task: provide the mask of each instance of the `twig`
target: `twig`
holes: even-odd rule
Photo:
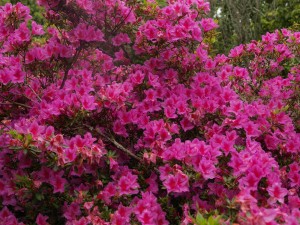
[[[135,159],[141,163],[144,163],[143,159],[137,156],[128,149],[126,148],[118,142],[112,137],[109,137],[103,133],[98,129],[94,129],[93,127],[86,125],[85,126],[91,131],[95,131],[100,135],[105,138],[105,139],[111,143],[120,150],[127,154],[128,155]],[[152,168],[158,173],[159,173],[159,170],[156,168]]]
[[[60,88],[61,90],[64,86],[67,79],[68,73],[71,67],[71,64],[67,66],[65,70],[63,80],[61,84]]]
[[[9,130],[11,129],[6,125],[6,124],[1,121],[0,122],[1,126],[2,125]]]
[[[15,102],[12,102],[8,103],[0,103],[0,105],[16,105],[31,109],[32,107],[21,103]]]
[[[125,17],[123,17],[122,21],[118,24],[116,24],[116,25],[112,31],[111,33],[114,34],[120,29],[125,22],[125,21],[130,15],[133,10],[134,7],[132,7],[129,12]]]
[[[42,100],[39,96],[29,84],[27,84],[27,85],[36,96],[41,103]]]
[[[126,50],[124,46],[121,46],[121,48],[124,52],[126,57],[132,62],[134,60],[132,58]]]
[[[74,63],[76,62],[83,47],[81,44],[76,51],[76,52],[70,63],[67,65],[65,70],[63,80],[61,84],[60,88],[61,90],[64,86],[66,81],[67,81],[68,73]]]
[[[134,154],[129,150],[124,147],[124,146],[119,143],[112,137],[111,138],[104,134],[98,129],[94,130],[103,137],[109,141],[119,149],[121,150],[133,158],[139,161],[139,162],[143,162],[143,160]],[[91,127],[88,128],[92,129]]]

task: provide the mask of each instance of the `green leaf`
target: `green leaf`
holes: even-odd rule
[[[26,134],[25,137],[24,145],[27,146],[29,146],[33,141],[32,135],[30,134]]]
[[[40,193],[36,193],[35,196],[35,198],[39,201],[43,200],[44,199],[44,195]]]
[[[31,179],[29,177],[25,176],[16,175],[15,183],[18,187],[23,188],[29,188],[27,189],[31,188],[31,187],[33,183]]]
[[[11,130],[8,132],[12,137],[12,138],[22,141],[23,137],[24,136],[20,134],[15,130]]]
[[[207,225],[207,222],[205,218],[199,213],[197,213],[196,220],[196,224],[199,225]]]
[[[208,219],[208,223],[206,224],[211,225],[219,225],[219,215],[218,217],[214,217],[211,215]]]

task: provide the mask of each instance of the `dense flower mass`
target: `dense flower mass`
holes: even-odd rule
[[[109,224],[125,225],[130,224],[155,225],[180,224],[203,224],[202,220],[213,219],[221,224],[298,224],[300,219],[300,33],[284,29],[263,35],[262,40],[240,45],[232,49],[228,55],[212,55],[210,41],[218,25],[212,19],[204,17],[209,11],[209,3],[204,0],[169,0],[165,7],[159,7],[155,1],[117,0],[37,0],[38,4],[45,9],[46,24],[41,25],[32,20],[29,8],[19,3],[15,5],[8,3],[0,7],[0,212],[1,224],[68,224],[72,225]]]

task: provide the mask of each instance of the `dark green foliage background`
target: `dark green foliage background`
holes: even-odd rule
[[[218,23],[220,27],[217,29],[216,38],[214,42],[213,49],[214,53],[226,53],[235,46],[240,44],[249,42],[252,40],[259,40],[264,33],[268,32],[272,32],[277,29],[284,28],[288,28],[296,31],[300,30],[300,0],[209,0],[211,7],[211,11],[208,17],[213,17]],[[25,5],[29,6],[34,20],[43,25],[45,21],[43,17],[44,10],[36,4],[36,0],[0,0],[0,5],[3,5],[8,2],[15,4],[20,1]],[[166,5],[167,0],[156,0],[159,6],[162,7]],[[146,3],[148,0],[142,0]]]
[[[209,0],[211,5],[211,12],[209,16],[215,18],[220,26],[218,30],[219,34],[215,46],[218,53],[227,53],[231,48],[240,44],[249,42],[252,40],[257,40],[261,39],[261,36],[267,32],[272,32],[277,29],[286,28],[296,31],[300,31],[300,0]]]

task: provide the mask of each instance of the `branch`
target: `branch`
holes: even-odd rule
[[[77,50],[76,48],[76,52],[73,58],[72,59],[72,60],[66,67],[64,74],[63,80],[60,87],[61,90],[64,86],[68,76],[68,73],[72,66],[77,60],[82,49],[83,48],[81,44],[78,48]]]
[[[28,84],[27,85],[36,96],[41,103],[42,100],[32,87]]]
[[[111,33],[114,35],[114,33],[115,35],[117,31],[121,28],[124,23],[125,25],[125,21],[130,15],[133,10],[134,7],[132,7],[129,12],[125,17],[123,17],[122,21],[118,24],[116,24],[116,25],[112,31]]]
[[[99,130],[100,129],[95,129],[87,125],[86,125],[89,129],[91,131],[95,131],[100,135],[106,139],[108,141],[112,143],[116,147],[121,150],[128,155],[137,160],[140,162],[143,162],[143,160],[134,154],[129,150],[122,145],[118,142],[112,137],[111,138],[106,135]]]
[[[0,123],[2,125],[9,130],[11,129],[3,122],[1,120]]]
[[[8,103],[0,103],[0,105],[13,105],[22,106],[22,107],[31,109],[32,107],[21,103],[15,102],[12,102]]]
[[[141,163],[144,163],[143,159],[137,156],[128,149],[126,148],[118,142],[112,137],[109,137],[103,133],[98,129],[94,129],[93,127],[86,125],[85,125],[91,132],[94,131],[96,132],[103,137],[108,141],[111,143],[120,150],[127,154],[128,155],[135,159]],[[159,173],[159,170],[156,168],[153,169],[158,173]]]
[[[121,48],[124,52],[126,57],[132,62],[133,62],[133,59],[132,58],[126,50],[124,46],[121,46]]]

